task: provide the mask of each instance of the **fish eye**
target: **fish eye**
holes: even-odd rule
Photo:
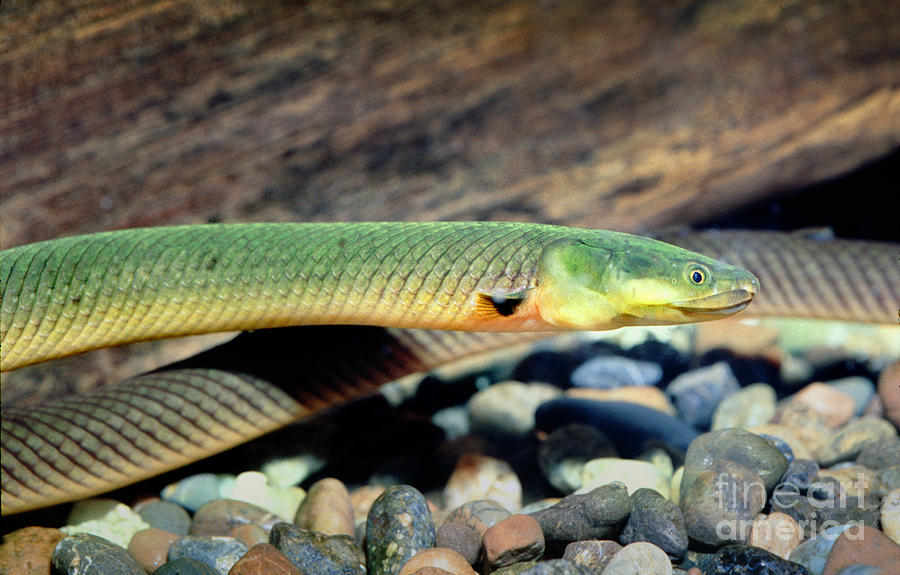
[[[703,268],[695,267],[691,269],[688,275],[691,282],[696,285],[702,285],[706,281],[707,277],[707,272]]]

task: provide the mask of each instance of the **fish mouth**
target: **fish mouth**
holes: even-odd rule
[[[747,307],[756,293],[746,289],[736,289],[700,298],[670,303],[668,307],[687,313],[710,315],[729,315],[740,311]]]

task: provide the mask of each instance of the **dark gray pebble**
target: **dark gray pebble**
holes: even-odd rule
[[[817,462],[809,459],[796,459],[789,464],[776,489],[776,492],[785,489],[796,491],[800,493],[805,493],[809,487],[818,477],[819,467]]]
[[[740,390],[740,385],[726,362],[718,362],[712,365],[688,371],[676,377],[666,388],[666,392],[672,401],[682,419],[688,424],[698,428],[708,429],[711,423],[713,414],[719,403],[728,396]]]
[[[191,518],[187,511],[181,506],[171,502],[160,499],[155,499],[136,506],[135,509],[144,521],[153,527],[180,535],[187,535],[189,531],[191,523]]]
[[[124,548],[98,536],[84,533],[64,537],[54,549],[51,561],[53,572],[57,574],[76,575],[146,575],[145,571],[136,563]]]
[[[358,575],[366,573],[364,552],[354,543],[352,538],[346,535],[326,535],[308,530],[283,522],[275,525],[270,532],[270,543],[284,555],[303,573],[315,573],[321,575]]]
[[[522,572],[522,575],[595,575],[595,572],[586,567],[565,559],[556,559],[552,560],[538,562],[535,566]]]
[[[784,559],[763,549],[745,545],[735,544],[726,546],[718,550],[707,575],[810,575],[804,566]]]
[[[164,564],[154,571],[153,575],[219,575],[218,571],[201,561],[191,558],[183,557]]]
[[[188,535],[176,540],[169,549],[168,557],[169,561],[181,558],[191,558],[207,564],[221,575],[226,575],[233,565],[247,550],[247,546],[233,537]]]
[[[632,510],[618,540],[623,545],[639,541],[652,543],[667,553],[670,557],[679,558],[684,556],[688,547],[688,537],[682,512],[679,506],[652,489],[640,488],[630,496]]]
[[[617,455],[613,444],[605,434],[592,426],[580,423],[574,423],[555,430],[540,445],[538,451],[538,462],[544,476],[551,485],[564,494],[570,493],[581,487],[581,467],[589,460],[605,457],[613,457]]]
[[[604,433],[612,440],[620,454],[624,456],[639,455],[647,442],[652,440],[663,442],[683,450],[698,436],[699,432],[677,418],[654,409],[628,402],[614,401],[605,402],[571,398],[559,398],[543,403],[537,410],[535,416],[537,428],[548,432],[572,423],[582,423],[595,427]]]
[[[394,575],[418,551],[435,546],[435,526],[425,497],[416,489],[407,485],[396,485],[389,488],[377,498],[370,509],[366,524],[366,556],[369,575]]]
[[[682,497],[687,493],[696,477],[714,462],[723,461],[734,461],[758,475],[763,480],[766,490],[772,490],[788,468],[787,459],[775,446],[758,435],[742,429],[731,428],[712,431],[704,434],[692,442],[686,453],[681,488]]]
[[[591,539],[607,539],[615,533],[631,511],[631,506],[626,487],[622,483],[616,482],[601,486],[587,493],[569,495],[550,507],[530,514],[538,521],[543,532],[548,550],[562,551],[569,542]]]
[[[662,369],[658,364],[647,361],[641,361],[614,355],[605,355],[592,358],[578,366],[572,373],[570,377],[573,386],[607,389],[629,386],[650,386],[655,385],[661,380],[663,373]]]

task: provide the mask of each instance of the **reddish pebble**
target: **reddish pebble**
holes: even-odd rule
[[[299,527],[329,535],[345,535],[353,537],[355,533],[354,511],[348,491],[342,482],[334,478],[323,478],[311,486],[306,497],[297,511],[293,523]]]
[[[410,575],[417,574],[421,575],[428,573],[427,569],[436,569],[435,573],[449,573],[453,575],[477,575],[463,556],[451,549],[437,547],[422,550],[412,557],[399,571],[398,575]]]
[[[808,385],[793,395],[789,401],[804,404],[822,415],[827,426],[831,429],[835,429],[847,423],[854,415],[856,407],[853,397],[832,386],[819,382],[815,382]]]
[[[863,525],[851,527],[842,532],[835,542],[828,556],[823,575],[835,575],[844,567],[855,564],[862,564],[885,568],[885,573],[892,572],[900,561],[900,546],[889,538],[881,531],[875,528]]]
[[[30,575],[40,573],[50,573],[51,567],[51,557],[56,546],[66,535],[57,529],[37,527],[26,527],[9,533],[3,537],[3,542],[0,546],[0,573],[8,575]]]
[[[143,569],[151,573],[167,561],[168,552],[173,542],[180,538],[180,535],[160,529],[151,527],[135,533],[128,545],[128,552]]]
[[[485,571],[491,571],[515,563],[540,558],[543,554],[545,543],[543,533],[536,519],[528,515],[514,514],[495,525],[486,531],[483,538]]]
[[[267,543],[259,543],[250,548],[231,568],[227,574],[232,575],[301,575],[300,570],[294,565],[280,552],[273,546]]]
[[[878,393],[883,405],[885,418],[892,422],[900,430],[900,361],[889,365],[881,371],[878,381]]]

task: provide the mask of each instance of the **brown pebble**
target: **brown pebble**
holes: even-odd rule
[[[51,557],[56,546],[66,535],[58,529],[31,526],[16,530],[5,535],[0,550],[0,573],[11,575],[33,575],[43,573],[49,574],[51,569]]]
[[[789,401],[805,405],[823,416],[825,424],[831,429],[835,429],[846,423],[853,417],[856,407],[854,400],[850,395],[834,387],[821,382],[814,382],[797,391]]]
[[[878,378],[878,394],[883,405],[884,413],[885,418],[892,422],[900,430],[900,361],[897,361],[884,368]]]
[[[195,513],[190,530],[190,535],[221,536],[226,536],[237,526],[247,524],[254,524],[258,525],[267,531],[275,524],[282,521],[279,517],[254,504],[242,501],[227,499],[218,499],[205,504]]]
[[[779,512],[774,512],[768,515],[760,515],[755,518],[751,527],[750,535],[747,545],[762,548],[785,559],[789,558],[791,552],[800,544],[802,537],[802,529],[796,520],[787,514]]]
[[[851,527],[842,532],[835,542],[828,556],[823,575],[835,575],[844,567],[858,563],[883,568],[888,572],[892,572],[900,561],[900,546],[876,528],[863,525]]]
[[[421,550],[409,560],[400,570],[398,575],[411,575],[415,573],[421,574],[426,569],[437,569],[441,572],[445,572],[455,575],[477,575],[465,558],[454,550],[446,548],[437,547]]]
[[[453,573],[440,568],[432,567],[424,567],[417,570],[410,575],[454,575]]]
[[[295,566],[280,552],[273,546],[267,543],[258,543],[249,549],[229,570],[228,575],[301,575],[301,571]]]
[[[463,521],[447,521],[441,525],[437,532],[435,542],[436,546],[449,548],[454,550],[466,559],[469,564],[475,564],[480,556],[481,551],[483,530],[479,530]]]
[[[586,567],[599,574],[606,566],[617,552],[622,549],[622,545],[613,540],[583,540],[569,543],[566,547],[562,558],[572,561]]]
[[[372,504],[377,500],[386,489],[384,486],[368,485],[355,489],[350,495],[351,503],[353,507],[355,524],[365,523]]]
[[[248,549],[260,543],[268,543],[269,536],[265,529],[255,524],[245,524],[237,526],[230,531],[228,535],[240,541],[246,545]]]
[[[293,522],[296,526],[328,535],[343,535],[354,536],[355,532],[354,512],[349,493],[345,486],[340,480],[333,478],[323,478],[310,487],[304,500],[298,509]]]
[[[514,514],[493,526],[484,533],[483,542],[483,554],[485,571],[491,571],[515,563],[539,558],[543,555],[545,544],[543,533],[537,520],[529,515]]]
[[[128,545],[127,551],[143,569],[151,573],[167,561],[168,552],[173,542],[180,538],[180,535],[160,529],[151,527],[135,533]]]

